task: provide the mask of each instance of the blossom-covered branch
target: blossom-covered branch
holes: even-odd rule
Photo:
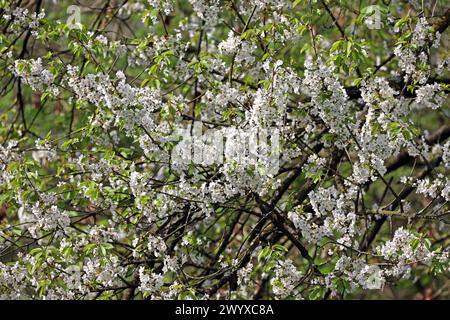
[[[448,34],[450,10],[439,1],[433,6],[402,1],[365,3],[356,8],[352,1],[122,0],[89,2],[0,0],[0,299],[335,299],[388,297],[425,298],[448,298],[450,169],[450,124],[449,120],[450,64]]]

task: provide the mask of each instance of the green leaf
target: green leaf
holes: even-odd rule
[[[318,268],[320,272],[324,275],[326,275],[334,271],[335,265],[331,263],[324,263],[326,264],[319,265]]]
[[[308,294],[309,299],[314,300],[318,300],[323,298],[326,290],[324,287],[316,287],[310,291],[309,296]]]
[[[292,8],[294,8],[304,0],[295,0],[292,5]]]

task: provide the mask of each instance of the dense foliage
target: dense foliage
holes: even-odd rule
[[[100,0],[94,1],[0,0],[0,299],[256,299],[449,298],[450,106],[450,60],[447,28],[450,22],[449,1],[253,0]]]

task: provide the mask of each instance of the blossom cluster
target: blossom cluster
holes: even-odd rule
[[[432,12],[408,9],[401,1],[391,1],[388,21],[378,30],[362,23],[366,10],[350,10],[354,2],[265,0],[247,1],[189,0],[138,0],[111,2],[100,10],[80,4],[82,16],[80,28],[71,28],[65,13],[70,1],[37,1],[33,5],[12,0],[1,3],[0,86],[0,299],[337,299],[361,297],[384,297],[390,292],[413,298],[424,296],[424,287],[445,298],[441,288],[449,275],[450,129],[449,119],[450,65],[448,35],[448,9],[437,3]]]

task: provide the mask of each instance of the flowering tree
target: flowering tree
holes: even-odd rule
[[[44,1],[0,0],[0,297],[28,299],[327,299],[391,297],[448,298],[449,273],[450,129],[449,115],[450,67],[449,44],[445,32],[450,22],[450,10],[443,1],[259,0],[152,0]]]

